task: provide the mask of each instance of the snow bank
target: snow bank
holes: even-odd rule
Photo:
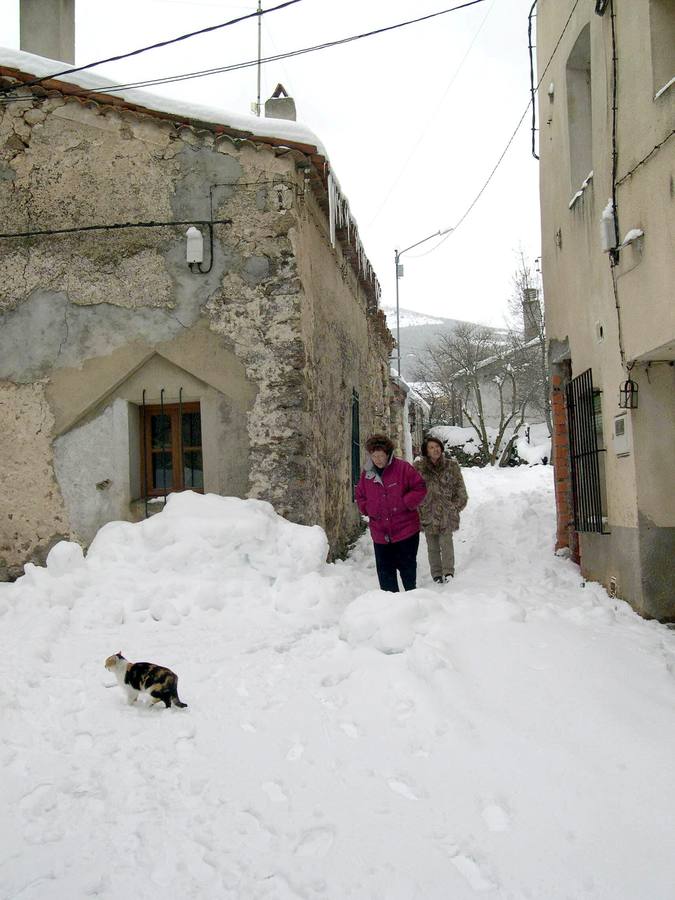
[[[378,590],[366,593],[351,603],[344,612],[340,621],[339,629],[340,637],[353,646],[371,646],[386,654],[399,653],[411,646],[417,634],[424,633],[426,614],[423,603],[424,599],[434,603],[435,596],[429,592],[419,590],[392,595]]]
[[[417,591],[393,595],[378,591],[371,540],[364,535],[346,561],[326,565],[323,532],[283,521],[266,503],[187,494],[170,497],[166,510],[140,524],[114,523],[101,530],[88,554],[67,541],[51,550],[46,568],[31,567],[15,584],[0,584],[0,770],[0,897],[27,900],[130,896],[155,900],[413,900],[471,900],[475,897],[616,900],[671,900],[675,881],[674,833],[675,785],[669,777],[675,740],[675,634],[663,625],[644,621],[598,586],[584,582],[576,565],[554,555],[553,475],[550,467],[464,470],[469,499],[456,540],[456,577],[447,585],[432,584],[422,540]],[[121,649],[129,659],[155,661],[176,670],[185,710],[129,705],[102,665],[106,656]]]
[[[276,514],[270,503],[186,492],[169,495],[165,510],[139,523],[112,522],[100,529],[85,558],[79,544],[62,541],[50,551],[45,569],[28,564],[25,575],[13,589],[7,588],[10,597],[18,594],[35,609],[45,606],[62,606],[75,611],[84,622],[104,621],[121,624],[130,619],[164,621],[178,626],[184,617],[208,610],[221,611],[246,599],[246,603],[290,613],[312,608],[319,611],[320,601],[332,600],[339,589],[339,579],[326,580],[328,543],[322,528],[295,525]]]
[[[545,464],[551,461],[551,443],[547,427],[543,422],[521,428],[516,443],[516,449],[520,458],[530,466]],[[437,437],[448,447],[460,449],[469,456],[474,456],[480,452],[480,447],[477,435],[474,429],[470,427],[448,426],[435,426],[429,431],[433,436]],[[493,446],[498,433],[496,429],[488,427],[486,429],[490,446]],[[505,447],[513,432],[508,430],[501,442],[501,450]]]

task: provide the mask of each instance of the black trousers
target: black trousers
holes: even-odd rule
[[[410,537],[398,542],[386,544],[374,543],[374,548],[377,572],[381,591],[400,592],[397,580],[397,570],[400,574],[404,589],[408,591],[416,588],[416,561],[419,544],[419,532]]]

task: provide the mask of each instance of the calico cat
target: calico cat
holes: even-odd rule
[[[151,696],[153,705],[159,702],[164,702],[166,708],[173,706],[183,708],[188,705],[179,699],[177,691],[177,675],[169,669],[155,664],[144,662],[129,663],[120,652],[107,658],[105,662],[105,668],[114,673],[120,686],[124,689],[127,695],[127,699],[130,704],[136,702],[140,693],[147,693]]]

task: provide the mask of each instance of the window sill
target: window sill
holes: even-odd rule
[[[593,171],[591,171],[586,177],[582,184],[580,188],[574,195],[568,204],[568,208],[571,209],[575,206],[577,202],[584,194],[593,179]]]
[[[662,96],[669,91],[669,90],[675,83],[675,76],[656,92],[654,97],[654,101],[658,100]]]

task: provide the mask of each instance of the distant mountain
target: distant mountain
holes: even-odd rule
[[[401,350],[401,375],[407,381],[414,380],[415,371],[419,357],[423,355],[427,346],[435,342],[441,335],[452,333],[459,324],[466,324],[463,320],[459,320],[433,316],[427,314],[400,308],[399,315]],[[381,306],[386,316],[388,326],[396,339],[396,308],[391,306]],[[495,334],[504,333],[505,329],[495,329]],[[396,358],[393,356],[392,367],[396,366]]]

